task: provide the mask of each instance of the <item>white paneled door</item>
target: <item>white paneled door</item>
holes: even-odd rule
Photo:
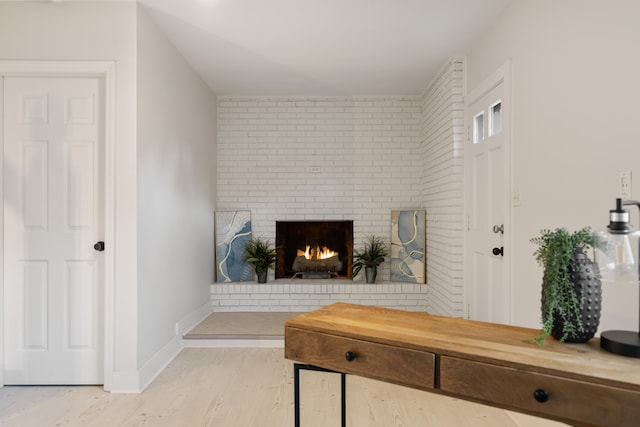
[[[466,114],[468,125],[468,144],[465,151],[466,173],[466,201],[468,221],[466,268],[467,296],[467,317],[477,320],[507,324],[510,320],[510,290],[508,269],[509,249],[509,156],[509,119],[508,115],[509,101],[509,89],[505,79],[509,69],[505,66],[469,94]]]
[[[102,80],[97,78],[49,78],[7,77],[3,79],[4,91],[4,324],[4,384],[102,384],[104,367],[103,260],[104,201]]]

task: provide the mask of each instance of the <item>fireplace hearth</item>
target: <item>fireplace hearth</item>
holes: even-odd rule
[[[316,279],[339,278],[351,278],[351,272],[353,248],[353,221],[334,221],[276,221],[276,242],[277,252],[275,278],[293,278]]]

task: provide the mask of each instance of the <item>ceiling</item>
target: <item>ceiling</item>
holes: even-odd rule
[[[208,85],[219,95],[282,96],[333,96],[412,95],[421,94],[449,59],[464,54],[473,40],[483,33],[512,0],[137,0]],[[25,0],[55,3],[93,0]]]
[[[309,96],[413,95],[423,92],[449,58],[462,54],[472,41],[485,31],[512,0],[138,0],[147,10],[156,23],[214,91],[219,95],[286,96],[304,95]]]

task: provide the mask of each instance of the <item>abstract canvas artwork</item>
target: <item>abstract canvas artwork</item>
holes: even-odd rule
[[[216,259],[216,274],[217,282],[225,282],[248,281],[253,280],[253,266],[246,261],[244,257],[244,245],[251,237],[251,218],[250,211],[230,211],[226,212],[215,212],[215,219]]]
[[[391,211],[391,280],[395,281],[419,283],[425,283],[426,277],[426,255],[425,251],[426,243],[426,212],[422,210],[399,211]]]

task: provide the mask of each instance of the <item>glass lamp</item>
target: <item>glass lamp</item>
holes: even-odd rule
[[[610,211],[610,222],[606,231],[600,232],[598,236],[599,243],[596,250],[596,259],[600,268],[601,280],[605,282],[619,283],[632,282],[637,283],[640,279],[640,264],[639,260],[640,244],[640,231],[634,230],[629,221],[629,210],[623,209],[623,205],[636,205],[640,210],[640,202],[634,201],[624,201],[616,198],[616,208]],[[606,350],[621,355],[640,358],[640,326],[638,331],[626,331],[616,330],[602,332],[600,338],[601,347]]]

